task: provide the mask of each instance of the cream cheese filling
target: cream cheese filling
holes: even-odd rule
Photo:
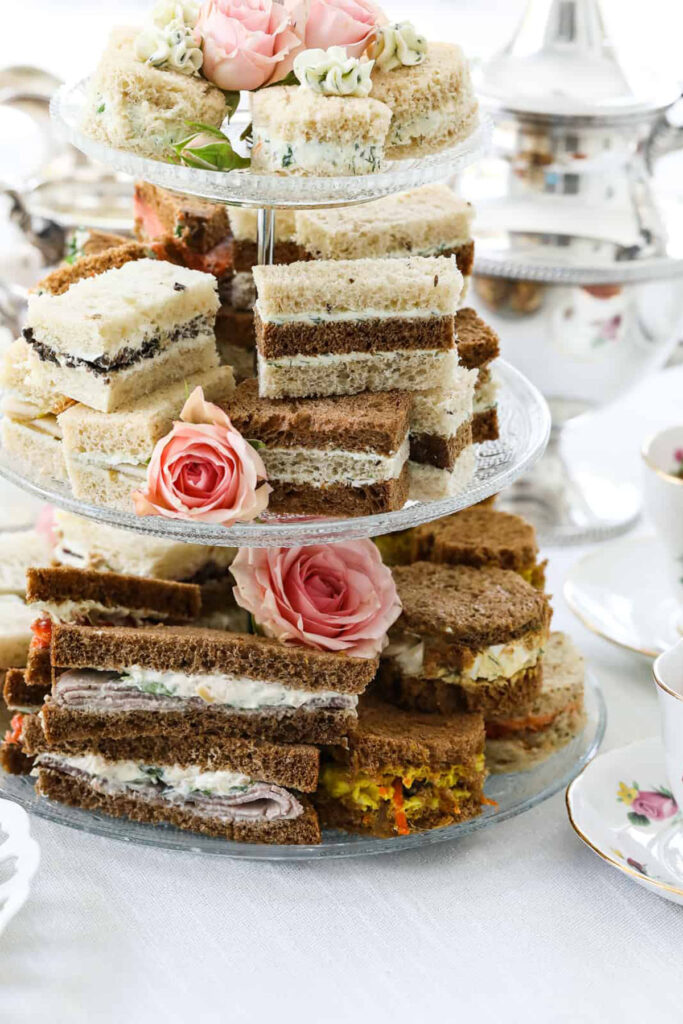
[[[523,639],[504,644],[490,645],[476,654],[472,663],[457,673],[441,673],[439,677],[445,681],[456,681],[463,677],[472,680],[490,680],[503,677],[510,678],[519,672],[535,666],[542,654],[542,647],[540,643],[529,647]],[[422,675],[424,664],[424,641],[418,637],[402,637],[391,641],[383,653],[383,657],[392,657],[404,675],[418,677]]]
[[[381,352],[373,352],[323,353],[315,355],[300,355],[265,358],[257,352],[257,361],[268,366],[293,368],[298,367],[342,366],[350,362],[367,363],[374,365],[380,365],[392,362],[403,357],[414,359],[418,355],[421,362],[428,361],[436,362],[443,361],[448,357],[457,359],[457,353],[455,349],[399,349],[394,349]],[[451,380],[446,380],[444,384],[449,384]]]
[[[497,402],[498,384],[493,378],[480,385],[475,386],[474,395],[473,408],[474,412],[482,412],[494,407]]]
[[[323,164],[337,170],[340,174],[373,173],[381,169],[383,161],[383,146],[381,141],[357,140],[345,143],[302,139],[288,140],[269,132],[268,127],[254,126],[252,157],[257,156],[254,165],[256,170],[265,165],[276,167],[284,172],[291,172],[294,167],[309,171],[315,171]]]
[[[162,672],[137,666],[132,666],[121,671],[120,678],[123,683],[148,693],[179,698],[200,698],[209,704],[220,704],[243,710],[258,710],[264,708],[281,708],[298,709],[313,703],[318,705],[342,699],[350,707],[356,707],[358,696],[343,695],[333,691],[311,691],[288,688],[280,683],[226,674],[188,674],[173,672]]]
[[[409,455],[409,440],[407,436],[398,450],[391,455],[386,456],[373,452],[361,452],[338,449],[281,448],[263,449],[261,453],[269,478],[287,483],[302,484],[307,483],[317,486],[342,484],[353,487],[361,487],[397,478],[400,474]]]
[[[402,119],[394,114],[386,142],[387,146],[407,144],[419,138],[440,133],[456,116],[460,117],[463,112],[463,103],[459,100],[445,106],[414,117]]]
[[[61,432],[57,419],[54,415],[49,414],[32,420],[19,420],[11,419],[15,429],[28,432],[30,434],[39,434],[44,438],[48,438],[60,444],[62,439]]]
[[[264,313],[258,301],[255,308],[263,322],[278,325],[290,323],[350,322],[377,319],[413,319],[448,318],[455,314],[456,308],[451,311],[431,310],[424,307],[386,308],[365,307],[361,310],[341,310],[329,312],[325,310],[317,310],[302,312],[274,314],[269,315]]]
[[[252,780],[244,774],[228,771],[203,771],[196,766],[184,767],[177,765],[153,767],[141,765],[137,762],[129,760],[112,761],[95,754],[71,756],[59,755],[59,759],[68,766],[98,778],[121,785],[145,784],[157,780],[179,795],[184,796],[197,791],[212,795],[228,795],[239,789],[244,789],[252,784]]]
[[[78,601],[67,599],[59,602],[37,602],[33,607],[38,607],[43,614],[48,615],[53,621],[69,623],[79,618],[88,618],[93,620],[113,622],[132,619],[137,625],[154,618],[159,620],[169,617],[165,614],[156,610],[136,608],[132,609],[117,605],[108,606],[94,600],[82,600]]]

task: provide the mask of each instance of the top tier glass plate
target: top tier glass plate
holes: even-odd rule
[[[90,158],[101,162],[118,171],[163,187],[215,201],[235,205],[265,207],[305,208],[355,204],[378,198],[398,191],[441,180],[462,170],[484,154],[490,135],[490,121],[484,118],[470,136],[456,146],[419,158],[387,162],[387,170],[378,174],[341,177],[284,176],[252,173],[249,169],[227,172],[205,171],[143,157],[110,147],[94,140],[81,131],[88,79],[73,85],[65,85],[56,92],[51,103],[51,115],[67,139]],[[231,124],[241,130],[248,122],[248,111],[238,111]]]
[[[113,508],[89,504],[74,498],[67,485],[26,474],[7,453],[0,451],[0,476],[46,501],[85,517],[122,528],[171,540],[208,545],[264,547],[306,545],[371,537],[406,529],[444,516],[474,504],[500,491],[533,465],[545,450],[550,432],[550,414],[545,400],[534,386],[512,366],[499,359],[494,363],[493,375],[499,383],[498,408],[500,427],[500,440],[479,445],[476,473],[469,486],[455,497],[425,503],[411,502],[398,511],[354,518],[271,517],[259,522],[237,524],[229,528],[215,525],[151,517],[142,517]]]

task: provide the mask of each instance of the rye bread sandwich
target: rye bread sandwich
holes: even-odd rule
[[[219,734],[187,734],[180,738],[163,735],[130,736],[113,740],[95,736],[65,739],[54,745],[46,739],[41,715],[26,716],[21,724],[24,759],[32,760],[37,792],[49,799],[96,812],[156,825],[165,824],[215,837],[252,843],[315,844],[321,842],[317,816],[306,794],[316,789],[320,754],[315,747],[300,745],[282,746],[260,740],[227,738]]]
[[[100,628],[58,624],[53,626],[51,652],[53,679],[52,694],[40,710],[48,742],[98,736],[116,739],[131,735],[163,735],[170,738],[209,733],[241,738],[256,738],[281,743],[341,743],[356,724],[358,698],[373,678],[378,661],[286,645],[264,637],[188,627]]]
[[[29,568],[26,574],[27,587],[26,601],[36,612],[27,664],[26,682],[36,692],[42,688],[44,698],[49,692],[52,681],[50,650],[53,625],[57,623],[104,626],[194,622],[202,614],[201,593],[199,585],[60,566],[45,568]]]
[[[477,568],[496,567],[516,572],[538,590],[544,590],[546,561],[540,561],[536,532],[533,525],[516,515],[485,506],[474,506],[439,520],[418,527],[411,531],[411,561],[426,561],[454,565],[467,565]]]
[[[477,569],[460,565],[455,566],[419,562],[394,568],[393,573],[403,608],[402,614],[389,633],[389,644],[383,653],[379,678],[380,691],[385,698],[401,707],[431,712],[480,711],[485,715],[502,714],[537,697],[542,684],[542,655],[548,636],[550,613],[547,599],[516,573],[498,568]]]
[[[319,785],[314,798],[323,826],[380,836],[405,835],[411,832],[454,824],[469,819],[480,813],[484,799],[483,788],[485,775],[483,718],[478,714],[454,714],[439,716],[398,709],[371,695],[365,695],[360,702],[358,728],[350,738],[348,749],[330,748],[324,751]]]
[[[585,674],[583,658],[567,635],[560,632],[552,632],[546,644],[543,660],[543,684],[539,693],[532,701],[513,709],[503,716],[494,715],[486,720],[486,751],[487,765],[492,773],[528,771],[569,743],[583,730],[586,720],[584,705],[584,678]]]

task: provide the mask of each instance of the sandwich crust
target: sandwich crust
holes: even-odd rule
[[[276,640],[254,635],[228,633],[191,627],[150,627],[146,628],[112,627],[102,629],[56,623],[52,631],[51,657],[53,668],[88,668],[117,670],[134,665],[151,669],[190,673],[229,673],[256,679],[269,680],[313,692],[326,690],[349,694],[362,693],[374,676],[378,666],[378,659],[353,658],[348,655],[286,645]]]
[[[407,461],[398,477],[372,484],[357,486],[342,484],[331,484],[320,487],[305,483],[299,484],[271,480],[273,488],[269,503],[269,511],[300,515],[357,516],[377,514],[400,509],[405,505],[409,495],[409,471]]]
[[[10,669],[6,671],[3,688],[3,697],[8,709],[20,709],[39,706],[50,692],[51,680],[49,661],[49,650],[45,650],[47,657],[47,683],[42,675],[38,680],[28,674],[28,670],[16,669]],[[29,657],[34,652],[29,649]]]
[[[416,528],[413,534],[412,554],[415,560],[427,559],[436,563],[469,565],[478,568],[495,565],[501,569],[523,572],[533,567],[538,556],[538,546],[534,527],[518,516],[491,508],[475,506],[461,511],[443,519]]]
[[[494,407],[474,413],[472,419],[472,437],[473,443],[480,443],[497,440],[500,435],[497,407]]]
[[[139,610],[173,620],[192,620],[198,617],[201,611],[201,591],[197,585],[80,569],[63,566],[45,568],[28,568],[26,598],[29,603],[96,602],[105,607],[124,607],[132,611]]]

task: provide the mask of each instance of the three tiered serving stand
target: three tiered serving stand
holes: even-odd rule
[[[373,537],[417,526],[475,504],[510,485],[542,456],[550,434],[550,415],[545,401],[536,388],[512,366],[499,358],[494,372],[499,384],[500,440],[478,445],[476,472],[469,486],[457,496],[433,502],[409,502],[402,510],[357,518],[266,517],[261,521],[229,527],[143,516],[76,500],[65,485],[32,477],[0,455],[0,475],[53,505],[109,525],[166,539],[207,545],[264,547],[305,545]],[[110,148],[84,135],[80,129],[87,90],[86,81],[59,89],[51,104],[51,115],[66,139],[89,157],[117,171],[181,193],[228,205],[257,208],[258,262],[271,264],[278,208],[326,208],[359,204],[410,188],[450,178],[478,159],[486,147],[491,126],[484,120],[468,138],[456,146],[424,158],[390,161],[382,174],[352,177],[293,177],[257,174],[245,169],[225,173],[169,164]],[[364,855],[412,848],[459,837],[517,815],[562,789],[593,755],[605,731],[604,699],[591,679],[586,692],[588,724],[583,734],[543,765],[528,773],[494,776],[487,781],[486,794],[493,803],[475,820],[433,831],[383,839],[325,833],[321,846],[275,846],[244,844],[212,839],[168,827],[150,826],[102,816],[52,803],[36,797],[29,779],[7,775],[0,783],[0,791],[19,801],[33,813],[71,827],[122,840],[171,849],[267,860]],[[241,130],[239,110],[230,127]]]

